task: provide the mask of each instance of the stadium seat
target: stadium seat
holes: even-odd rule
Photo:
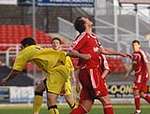
[[[32,36],[32,30],[33,32],[32,26],[28,25],[0,25],[0,35],[1,37],[0,44],[18,44],[23,38]],[[42,31],[38,30],[36,30],[36,40],[38,44],[49,44],[51,41],[51,36],[50,38],[47,34]],[[5,50],[3,49],[8,49],[4,47],[0,47],[0,51]]]

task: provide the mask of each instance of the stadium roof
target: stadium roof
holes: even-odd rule
[[[117,0],[120,2],[118,3],[125,4],[150,4],[150,0]]]

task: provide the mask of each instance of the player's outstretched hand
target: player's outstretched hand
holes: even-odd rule
[[[5,86],[7,82],[5,79],[1,79],[3,80],[0,80],[0,86]]]
[[[125,57],[127,57],[127,54],[124,53],[120,53],[120,56]]]
[[[125,57],[130,57],[128,58],[132,59],[132,56],[130,54],[124,53],[119,53],[120,56]]]

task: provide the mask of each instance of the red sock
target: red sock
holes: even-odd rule
[[[146,94],[145,93],[144,98],[150,105],[150,95]]]
[[[83,107],[79,105],[78,107],[72,110],[70,114],[86,114],[87,112]]]
[[[104,114],[114,114],[113,109],[111,104],[108,104],[104,106]]]
[[[141,96],[138,95],[134,96],[134,98],[135,106],[136,110],[140,110],[140,97]]]

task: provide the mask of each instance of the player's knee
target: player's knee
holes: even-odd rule
[[[81,106],[86,112],[90,112],[91,108],[92,108],[93,102],[92,100],[86,100],[82,101],[82,103],[78,106],[80,107]]]
[[[100,101],[101,101],[103,105],[111,104],[110,98],[107,96],[103,96],[105,97],[101,97]]]
[[[57,105],[50,105],[52,106],[48,106],[48,110],[49,114],[59,114],[59,112],[57,108]]]
[[[134,96],[140,96],[140,93],[138,92],[134,92]]]
[[[36,91],[34,92],[35,96],[38,95],[39,96],[43,96],[43,91]]]
[[[41,92],[42,94],[45,90],[45,89],[40,87],[36,87],[35,90],[37,92]]]
[[[37,82],[35,85],[35,91],[39,92],[43,92],[45,90],[45,86],[42,84]]]
[[[57,109],[57,105],[51,105],[53,106],[48,106],[48,110],[55,109]]]
[[[140,96],[144,98],[145,97],[145,93],[143,91],[142,93],[141,91]]]

